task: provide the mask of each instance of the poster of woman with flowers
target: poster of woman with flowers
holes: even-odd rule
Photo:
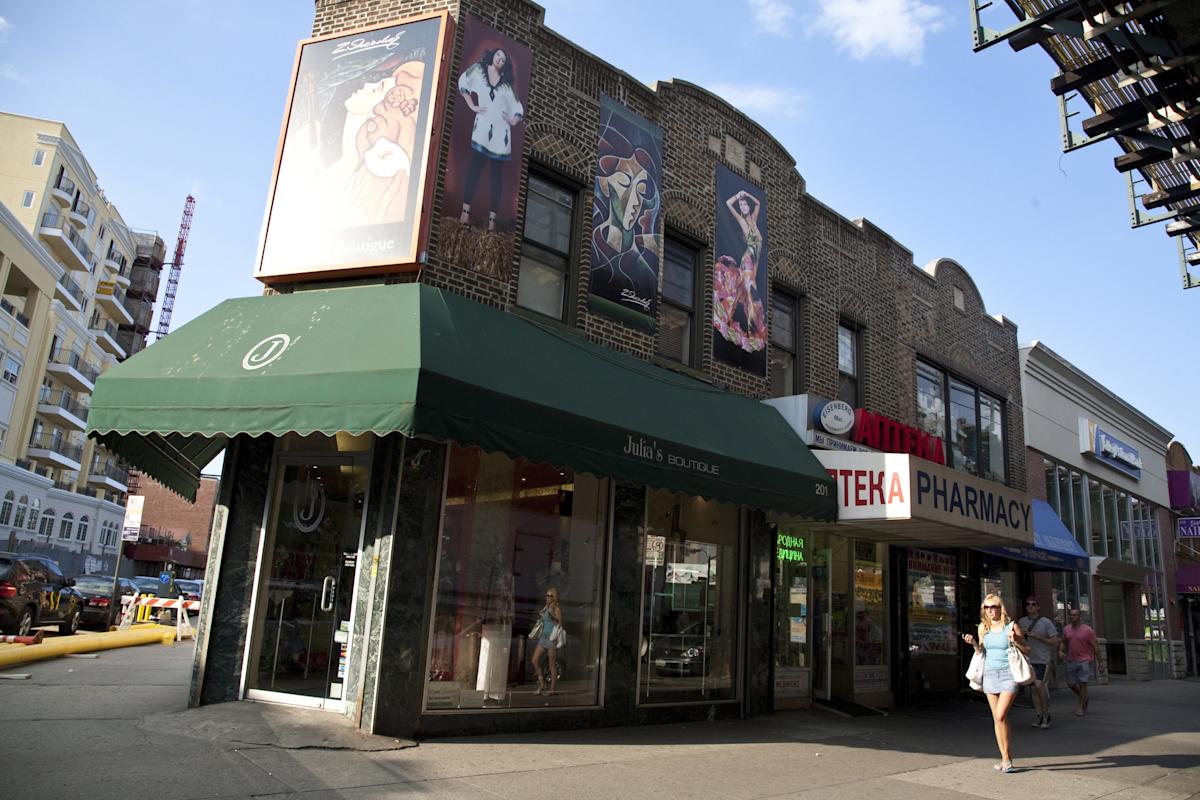
[[[713,301],[714,355],[720,360],[761,376],[766,376],[768,329],[765,303],[767,237],[765,193],[722,165],[718,165],[716,174],[717,196]]]

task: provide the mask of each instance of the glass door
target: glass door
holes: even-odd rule
[[[367,462],[363,456],[283,456],[279,458],[275,496],[263,545],[250,653],[247,665],[247,697],[324,708],[340,709],[348,660],[352,606],[368,476]]]
[[[812,587],[811,608],[809,616],[813,626],[812,637],[814,651],[812,689],[814,696],[820,699],[829,700],[831,696],[831,670],[832,644],[831,637],[832,619],[831,598],[832,586],[830,573],[832,557],[828,534],[818,533],[813,535],[812,562]]]

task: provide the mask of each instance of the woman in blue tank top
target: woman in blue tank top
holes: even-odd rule
[[[1020,647],[1025,634],[1011,620],[998,594],[987,594],[981,606],[981,620],[976,637],[966,633],[962,636],[966,643],[985,655],[985,671],[982,685],[989,702],[993,718],[995,736],[1002,761],[994,767],[1006,773],[1014,771],[1009,749],[1010,729],[1007,717],[1018,689],[1009,668],[1008,651],[1010,647]]]

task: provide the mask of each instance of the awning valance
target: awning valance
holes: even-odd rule
[[[1034,538],[1032,546],[987,548],[986,552],[1034,564],[1050,570],[1087,572],[1089,567],[1088,554],[1078,543],[1051,506],[1043,500],[1032,499]]]
[[[832,484],[825,471],[774,408],[594,344],[569,331],[552,328],[425,285],[360,286],[226,301],[100,377],[93,398],[88,433],[136,466],[185,494],[193,492],[199,471],[234,434],[396,433],[464,444],[647,485],[817,519],[835,518]]]

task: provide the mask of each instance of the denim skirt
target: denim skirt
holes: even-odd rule
[[[1007,692],[1016,692],[1018,688],[1009,668],[1006,666],[1000,669],[985,669],[982,690],[985,694],[997,694]]]

